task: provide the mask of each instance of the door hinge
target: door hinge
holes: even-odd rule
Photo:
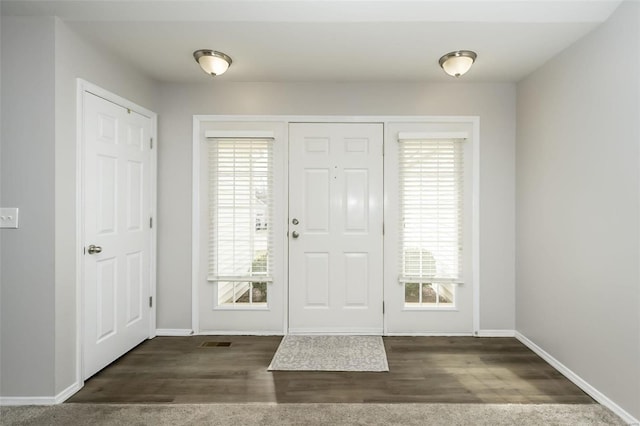
[[[154,227],[153,226],[153,219],[154,218],[150,217],[150,222],[149,220],[150,228]]]
[[[150,138],[150,149],[153,149],[153,138]]]
[[[382,234],[384,237],[385,233],[385,227],[383,222],[382,227]]]
[[[382,155],[384,158],[385,154],[384,143],[382,143]]]
[[[151,308],[153,305],[153,299],[151,295],[149,298],[149,307]]]
[[[382,312],[384,315],[385,311],[385,304],[383,300],[382,305]]]

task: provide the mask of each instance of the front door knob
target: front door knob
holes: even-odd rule
[[[295,239],[297,239],[300,235],[297,231],[293,231],[292,233],[292,237]]]
[[[88,248],[88,254],[97,254],[101,253],[102,249],[100,246],[92,245],[91,244]]]

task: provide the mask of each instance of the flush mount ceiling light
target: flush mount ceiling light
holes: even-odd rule
[[[214,76],[222,75],[228,69],[232,62],[232,59],[227,55],[221,52],[205,49],[198,50],[193,53],[194,58],[198,63],[205,73]]]
[[[477,56],[475,52],[467,50],[461,50],[448,53],[443,56],[439,59],[439,64],[448,75],[456,77],[459,77],[469,71]]]

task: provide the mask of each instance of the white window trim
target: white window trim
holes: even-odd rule
[[[469,132],[398,132],[398,141],[407,140],[437,139],[465,139],[465,140],[469,138]]]
[[[275,132],[271,131],[259,131],[241,130],[237,131],[233,130],[232,131],[226,130],[209,130],[205,132],[205,138],[210,139],[275,139]]]
[[[463,204],[459,204],[454,208],[457,213],[457,221],[453,229],[457,228],[456,237],[457,247],[449,247],[450,251],[444,258],[448,259],[452,254],[456,260],[455,265],[448,264],[450,271],[446,275],[456,275],[448,277],[438,274],[432,277],[406,274],[407,250],[416,245],[421,247],[430,241],[440,247],[440,241],[437,236],[429,232],[425,234],[420,231],[422,238],[416,240],[415,236],[406,242],[406,234],[401,225],[406,224],[402,217],[408,212],[402,209],[407,203],[412,206],[413,215],[419,213],[422,217],[424,205],[419,201],[423,195],[414,184],[407,188],[402,185],[402,177],[409,173],[414,179],[420,176],[420,182],[424,178],[421,171],[413,170],[404,170],[405,162],[409,161],[405,149],[414,154],[419,150],[421,155],[426,143],[427,149],[432,150],[436,147],[431,143],[442,144],[451,147],[456,154],[452,163],[460,169],[452,176],[457,184],[454,193],[460,198],[458,203],[463,203],[464,171],[463,148],[462,144],[467,143],[468,136],[467,132],[399,132],[397,140],[398,158],[398,179],[401,187],[398,195],[400,204],[399,209],[398,252],[399,282],[403,287],[405,292],[404,311],[408,308],[412,310],[449,310],[458,308],[458,302],[455,287],[453,293],[454,299],[451,304],[440,305],[440,302],[423,304],[422,299],[422,288],[424,284],[435,284],[438,289],[436,293],[440,294],[440,284],[452,284],[456,287],[464,282],[463,271],[463,258],[458,255],[461,246],[464,252],[471,249],[464,246],[462,216],[464,212]],[[418,284],[420,303],[406,303],[406,283]],[[439,258],[442,252],[436,251],[431,254],[435,264]],[[430,164],[430,171],[435,167],[440,167],[439,162]],[[429,189],[430,193],[434,195],[433,190]],[[448,229],[449,233],[454,230]],[[433,208],[429,209],[433,213]]]
[[[286,185],[286,143],[288,136],[284,130],[286,128],[280,120],[255,120],[244,117],[230,117],[193,116],[192,155],[192,208],[192,312],[191,321],[193,334],[279,334],[286,324],[283,319],[277,329],[270,325],[268,330],[258,329],[254,332],[248,332],[244,329],[232,330],[210,330],[208,325],[206,331],[200,330],[200,287],[202,279],[209,281],[208,264],[201,254],[208,241],[208,235],[200,235],[206,221],[201,223],[203,210],[207,207],[206,188],[207,183],[203,179],[206,166],[203,162],[207,156],[207,146],[204,142],[213,139],[273,139],[278,145],[277,152],[282,151],[284,154],[274,152],[273,166],[282,176],[275,180]],[[261,312],[268,311],[279,313],[277,317],[284,317],[284,312],[273,306],[272,300],[280,300],[280,298],[272,299],[270,294],[265,305],[237,305],[233,306],[212,304],[210,310],[224,312]],[[286,265],[284,261],[276,264],[269,279],[260,277],[259,282],[267,281],[270,286],[277,281],[278,286],[286,286]],[[273,202],[284,207],[286,199],[286,187],[275,183]],[[282,252],[288,238],[275,228],[273,238],[274,250]],[[285,226],[288,219],[278,212],[273,218],[280,223],[274,223],[275,227],[281,229]],[[283,255],[278,255],[273,259],[279,259]],[[214,299],[216,295],[217,289],[214,289]],[[221,277],[216,277],[216,281]]]
[[[396,120],[389,122],[385,129],[386,152],[385,157],[385,294],[390,294],[389,303],[389,314],[385,319],[385,335],[401,335],[409,333],[413,335],[475,335],[479,329],[480,308],[478,295],[481,287],[479,272],[479,157],[480,153],[479,138],[479,117],[451,117],[451,120],[431,117],[421,120]],[[400,171],[396,165],[399,160],[400,148],[399,138],[408,138],[413,139],[417,136],[424,138],[462,139],[466,136],[464,158],[465,168],[464,207],[465,213],[463,239],[463,245],[465,249],[463,278],[465,283],[457,286],[464,294],[464,299],[456,300],[456,310],[463,316],[453,317],[453,312],[440,307],[434,309],[427,306],[415,307],[404,307],[404,298],[396,293],[396,288],[404,288],[399,282],[400,266],[398,253],[400,241],[400,208],[399,199]],[[421,326],[421,311],[425,312],[424,319],[428,325]],[[441,312],[443,327],[437,326]],[[398,314],[398,309],[405,314]]]

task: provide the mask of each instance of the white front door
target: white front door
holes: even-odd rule
[[[292,123],[289,127],[290,156],[289,161],[289,333],[361,333],[382,334],[383,326],[383,124]]]
[[[88,378],[150,336],[150,290],[152,239],[150,217],[152,210],[152,179],[151,140],[152,122],[150,118],[84,91],[83,143],[84,147],[83,182],[84,211],[83,320],[83,379]]]

